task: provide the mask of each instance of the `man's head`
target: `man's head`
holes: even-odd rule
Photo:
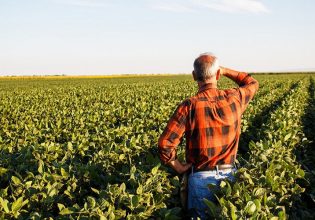
[[[220,69],[219,65],[218,60],[213,54],[209,53],[204,53],[200,55],[199,56],[199,57],[195,59],[194,63],[194,67],[193,76],[194,80],[200,82],[204,82],[210,80],[218,80],[220,76]]]

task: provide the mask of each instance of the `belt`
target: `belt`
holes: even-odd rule
[[[217,165],[213,167],[206,167],[199,169],[194,169],[193,172],[207,171],[220,170],[225,170],[234,168],[235,166],[231,164],[223,164],[221,165]]]

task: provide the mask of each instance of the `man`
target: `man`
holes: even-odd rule
[[[197,83],[199,89],[196,95],[182,102],[177,108],[166,127],[158,142],[160,160],[171,167],[180,174],[190,170],[188,181],[188,209],[194,209],[198,216],[204,219],[205,215],[206,206],[203,201],[203,197],[214,201],[214,196],[207,186],[211,183],[219,185],[221,180],[227,178],[233,179],[233,174],[235,170],[234,165],[237,152],[241,129],[241,116],[250,101],[258,89],[258,82],[248,74],[236,71],[219,66],[217,58],[213,54],[205,53],[196,58],[194,62],[194,70],[192,73],[194,79]],[[238,84],[239,88],[220,90],[217,87],[217,82],[222,74]],[[183,163],[178,160],[176,156],[176,148],[184,134],[186,138],[186,159],[187,163]]]

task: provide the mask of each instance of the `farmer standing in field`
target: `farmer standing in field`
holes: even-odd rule
[[[219,66],[217,57],[209,53],[204,53],[194,60],[194,70],[192,73],[194,79],[197,83],[199,88],[196,95],[182,102],[177,108],[166,127],[158,142],[160,160],[171,167],[180,174],[189,172],[188,183],[188,210],[194,210],[195,217],[205,218],[206,205],[203,201],[203,197],[209,200],[215,201],[215,197],[207,186],[209,184],[214,184],[219,185],[221,180],[226,178],[233,179],[233,174],[236,170],[234,164],[236,157],[241,130],[241,117],[248,104],[258,89],[258,81],[246,73],[233,70]],[[238,84],[239,88],[220,90],[217,87],[217,82],[222,74]],[[176,148],[184,134],[186,138],[186,163],[183,163],[178,160],[176,154]]]

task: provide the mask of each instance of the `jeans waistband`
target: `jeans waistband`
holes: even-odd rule
[[[213,167],[206,167],[201,169],[195,170],[195,172],[206,171],[219,170],[223,170],[230,169],[234,168],[234,165],[230,164],[224,164],[220,165],[217,165]]]
[[[217,165],[213,167],[208,167],[200,169],[195,169],[193,165],[189,171],[189,173],[193,173],[214,172],[218,173],[219,172],[230,172],[236,169],[236,166],[233,164],[224,164],[222,165]]]

